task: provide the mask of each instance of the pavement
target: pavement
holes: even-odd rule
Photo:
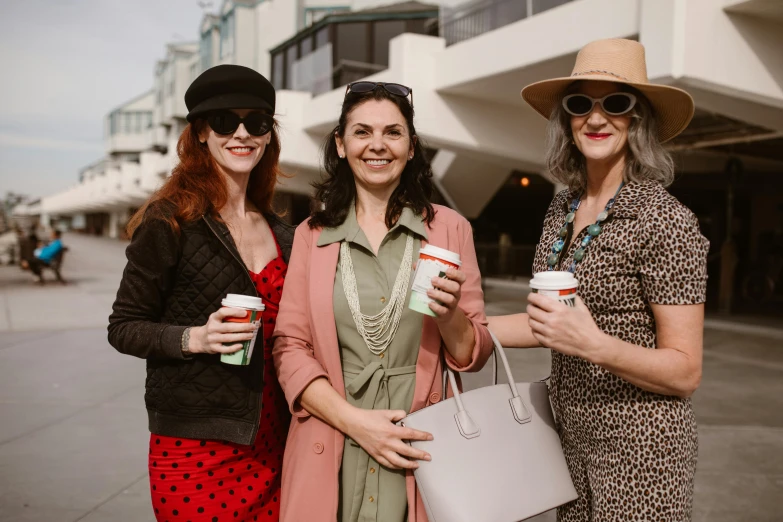
[[[66,233],[64,243],[70,247],[63,264],[63,274],[69,284],[34,285],[30,274],[15,267],[0,266],[0,522],[131,522],[152,520],[146,462],[148,434],[143,403],[145,362],[119,354],[107,344],[105,328],[123,268],[125,242]],[[710,317],[706,323],[703,381],[693,400],[699,428],[700,442],[693,521],[768,522],[783,520],[783,331],[776,323]],[[487,314],[514,313],[525,309],[526,282],[486,281]],[[536,380],[548,376],[549,354],[544,349],[506,350],[517,381]],[[468,389],[491,382],[487,370],[464,379]],[[536,517],[536,522],[554,522],[553,513]]]

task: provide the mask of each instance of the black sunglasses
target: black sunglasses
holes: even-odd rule
[[[410,95],[411,99],[411,107],[413,107],[413,97],[411,88],[400,84],[394,83],[363,81],[358,81],[347,84],[346,95],[350,93],[362,94],[374,91],[376,88],[381,87],[391,94],[397,96],[406,97]]]
[[[272,116],[258,111],[251,112],[243,118],[231,111],[225,110],[211,112],[207,116],[207,122],[214,132],[225,135],[234,133],[238,128],[240,124],[244,124],[245,128],[250,135],[257,136],[262,136],[268,133],[273,127],[274,121]]]
[[[566,112],[574,116],[584,116],[588,114],[592,111],[595,104],[599,103],[603,111],[607,114],[613,116],[619,116],[627,113],[632,110],[635,105],[637,100],[634,94],[622,92],[607,95],[601,98],[593,98],[584,94],[571,94],[564,97],[562,101],[562,105]]]

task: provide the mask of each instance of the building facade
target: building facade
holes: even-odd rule
[[[670,145],[677,161],[678,178],[671,191],[695,211],[710,242],[711,306],[725,310],[757,298],[782,304],[778,243],[783,235],[783,86],[783,2],[771,0],[497,0],[406,2],[387,0],[225,0],[218,12],[204,16],[196,43],[168,45],[165,58],[156,65],[152,90],[107,114],[107,156],[82,172],[79,183],[65,192],[42,199],[43,220],[73,216],[83,224],[94,214],[95,232],[120,237],[126,219],[166,177],[176,160],[175,142],[185,125],[184,89],[204,69],[224,62],[251,66],[269,78],[279,90],[277,115],[282,127],[282,165],[293,177],[280,181],[280,201],[294,221],[304,217],[311,182],[319,177],[319,151],[324,138],[336,123],[346,83],[361,78],[402,83],[414,89],[418,133],[432,153],[435,178],[442,200],[472,220],[487,275],[526,275],[545,209],[555,189],[543,170],[545,122],[519,98],[522,86],[544,78],[569,75],[577,51],[587,42],[603,38],[633,38],[645,44],[650,81],[682,87],[693,95],[698,111],[690,127]]]

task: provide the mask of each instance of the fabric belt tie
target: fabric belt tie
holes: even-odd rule
[[[344,368],[344,378],[347,383],[346,390],[355,399],[362,390],[366,390],[361,404],[362,409],[372,410],[376,409],[387,410],[391,409],[390,398],[388,387],[388,380],[392,377],[416,374],[416,365],[394,368],[385,368],[377,361],[365,366],[361,371],[355,372],[350,369]],[[360,455],[357,470],[357,483],[363,485],[366,481],[367,473],[370,457],[366,451],[362,451]],[[358,520],[363,501],[363,496],[357,495],[350,507],[350,520]],[[355,441],[349,439],[346,441],[357,446]]]

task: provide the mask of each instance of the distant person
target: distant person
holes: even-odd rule
[[[31,226],[29,233],[27,237],[29,242],[33,245],[33,249],[34,248],[38,247],[39,238],[35,226],[33,226],[32,228]]]
[[[493,344],[487,327],[480,278],[470,223],[452,209],[432,204],[432,173],[425,148],[416,135],[410,88],[397,84],[361,81],[348,85],[337,127],[328,136],[324,151],[325,179],[316,186],[316,200],[324,205],[296,230],[289,280],[275,333],[274,359],[281,385],[294,415],[284,466],[281,521],[290,522],[425,522],[425,509],[411,472],[430,455],[407,444],[406,440],[429,440],[430,434],[393,424],[412,412],[441,401],[443,366],[460,371],[479,371],[492,352]],[[413,265],[424,245],[444,248],[461,256],[461,269],[449,268],[443,277],[433,277],[425,315],[409,308]]]
[[[35,248],[33,255],[21,261],[21,266],[25,269],[30,269],[37,283],[43,284],[43,269],[49,266],[58,254],[62,253],[63,247],[61,239],[62,232],[54,228],[51,233],[49,244]]]
[[[696,216],[664,189],[674,180],[674,163],[662,144],[685,130],[695,110],[691,96],[681,89],[648,83],[643,46],[636,41],[617,39],[591,42],[578,53],[572,76],[542,81],[523,88],[522,97],[549,121],[546,160],[550,175],[568,187],[557,194],[548,209],[532,272],[565,271],[573,273],[578,281],[576,307],[565,306],[546,296],[530,293],[527,313],[489,318],[490,327],[503,345],[518,347],[544,346],[552,350],[550,396],[563,448],[579,499],[558,508],[558,522],[645,520],[681,522],[691,520],[698,444],[696,423],[690,397],[701,381],[708,242],[701,234]]]
[[[132,218],[127,226],[131,242],[126,251],[127,263],[109,321],[109,341],[119,352],[147,359],[146,404],[151,432],[148,463],[153,508],[158,521],[278,520],[282,458],[289,424],[288,408],[275,376],[269,340],[275,325],[295,229],[281,221],[272,211],[273,191],[279,176],[280,141],[274,116],[276,96],[272,83],[254,70],[236,65],[220,65],[203,72],[190,86],[185,95],[189,124],[180,136],[177,148],[180,160],[169,179]],[[220,355],[235,352],[257,332],[253,323],[232,323],[225,320],[245,316],[245,310],[220,307],[227,293],[261,297],[265,306],[263,322],[249,366],[222,364]]]

